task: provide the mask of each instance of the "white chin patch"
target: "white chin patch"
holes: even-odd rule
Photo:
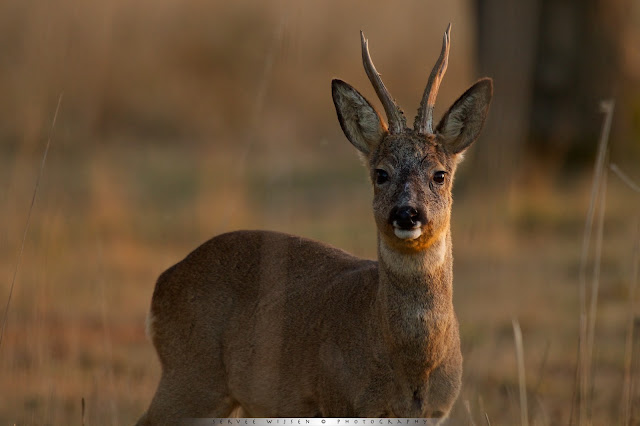
[[[412,240],[417,238],[421,236],[422,232],[420,224],[416,224],[418,225],[412,229],[402,229],[394,226],[394,234],[399,238],[405,240]]]

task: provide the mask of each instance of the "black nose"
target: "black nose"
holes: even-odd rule
[[[413,207],[409,206],[404,206],[393,209],[390,216],[390,222],[394,225],[399,227],[403,229],[412,229],[420,219],[420,215],[417,209]]]

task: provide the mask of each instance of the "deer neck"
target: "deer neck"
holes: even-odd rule
[[[417,368],[424,371],[437,364],[444,354],[455,319],[452,300],[452,251],[450,231],[448,227],[433,244],[425,250],[409,254],[399,252],[386,245],[382,237],[378,237],[379,282],[377,303],[380,316],[381,334],[387,345],[394,353],[403,353],[403,370],[409,372]]]
[[[450,229],[448,228],[426,249],[409,253],[400,252],[386,244],[383,238],[378,237],[378,256],[381,291],[395,289],[407,295],[421,295],[428,300],[433,298],[451,300],[452,296],[452,250]]]

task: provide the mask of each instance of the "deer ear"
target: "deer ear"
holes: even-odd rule
[[[470,87],[450,108],[445,114],[436,128],[436,133],[439,143],[451,154],[457,154],[463,151],[476,140],[483,126],[488,112],[492,97],[493,91],[493,86],[492,79],[488,78],[483,78]]]
[[[343,81],[335,78],[332,82],[332,94],[333,100],[341,127],[345,135],[352,144],[362,153],[368,155],[373,152],[387,132],[387,128],[380,116],[371,104],[355,89],[350,85]]]

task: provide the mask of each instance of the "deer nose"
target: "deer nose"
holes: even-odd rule
[[[391,224],[402,229],[411,229],[419,225],[420,219],[420,214],[417,209],[411,206],[404,206],[393,209],[390,216],[390,220]]]

